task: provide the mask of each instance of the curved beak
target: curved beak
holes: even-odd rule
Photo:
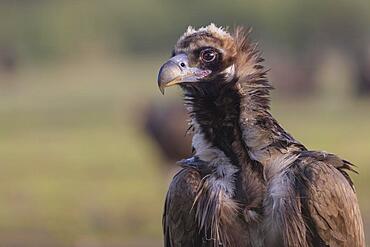
[[[163,95],[165,87],[167,87],[178,84],[188,82],[196,82],[205,77],[212,72],[208,70],[204,70],[194,67],[189,67],[188,63],[188,59],[187,55],[183,54],[178,54],[170,59],[165,63],[161,67],[159,71],[158,78],[158,86]]]

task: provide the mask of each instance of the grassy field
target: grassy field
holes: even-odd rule
[[[161,246],[161,214],[164,195],[169,179],[160,167],[162,162],[153,144],[147,139],[139,125],[140,113],[151,98],[163,102],[179,95],[177,89],[169,90],[167,97],[161,97],[156,85],[156,73],[162,59],[138,58],[129,61],[93,57],[79,61],[70,61],[64,64],[51,64],[40,66],[31,65],[20,67],[17,74],[0,76],[0,246]],[[365,221],[370,223],[369,181],[370,177],[370,101],[345,101],[333,104],[319,98],[307,100],[295,99],[287,102],[275,95],[272,110],[276,117],[289,132],[312,149],[334,152],[357,165],[360,174],[352,176],[356,184]]]

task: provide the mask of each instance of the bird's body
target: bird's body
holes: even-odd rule
[[[361,217],[354,189],[346,170],[351,170],[351,165],[334,155],[323,152],[308,151],[304,146],[287,133],[269,113],[269,92],[272,87],[266,77],[266,71],[260,63],[263,61],[255,46],[251,45],[244,31],[239,29],[232,35],[213,25],[198,30],[190,29],[180,38],[175,47],[174,56],[161,69],[159,77],[160,87],[176,84],[180,84],[184,91],[186,105],[190,115],[193,132],[193,147],[195,152],[193,157],[179,162],[183,167],[173,179],[167,195],[163,220],[166,247],[217,246],[245,247],[276,246],[361,246],[365,246]]]

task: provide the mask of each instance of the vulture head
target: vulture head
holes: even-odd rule
[[[259,63],[263,61],[254,43],[249,42],[248,36],[250,31],[239,27],[231,34],[221,27],[217,27],[213,24],[197,29],[191,27],[180,37],[175,46],[171,58],[161,66],[158,76],[158,86],[163,94],[166,87],[176,85],[180,85],[185,92],[201,93],[210,92],[217,93],[226,86],[240,86],[241,82],[244,84],[255,84],[256,80],[264,78],[266,72]],[[264,80],[260,80],[263,85]]]

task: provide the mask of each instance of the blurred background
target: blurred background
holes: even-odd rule
[[[233,27],[237,25],[252,26],[254,30],[252,37],[257,40],[271,70],[270,78],[274,85],[272,112],[287,130],[311,149],[326,150],[338,154],[358,166],[359,175],[351,174],[355,182],[369,239],[370,235],[370,31],[370,4],[369,0],[303,1],[212,1],[128,0],[124,1],[72,0],[0,0],[0,246],[39,247],[162,246],[161,217],[165,192],[171,177],[176,169],[174,162],[190,154],[189,137],[185,137],[185,119],[180,90],[172,87],[163,98],[157,87],[156,79],[158,68],[169,56],[174,43],[189,25],[200,26],[214,22],[218,25]]]

